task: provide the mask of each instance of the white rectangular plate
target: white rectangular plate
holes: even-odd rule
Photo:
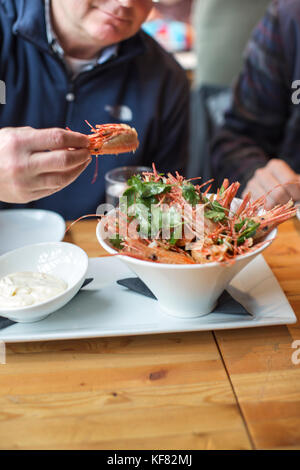
[[[233,315],[226,313],[211,314],[194,319],[180,319],[167,315],[160,310],[157,301],[127,290],[123,287],[116,284],[116,280],[133,276],[132,272],[117,258],[93,258],[89,260],[89,269],[86,277],[93,277],[94,281],[83,289],[71,302],[45,319],[35,323],[18,323],[0,331],[0,340],[7,342],[22,342],[67,339],[150,334],[241,328],[295,323],[297,319],[289,303],[278,282],[262,256],[260,255],[235,277],[228,289],[232,296],[243,305],[252,315]]]

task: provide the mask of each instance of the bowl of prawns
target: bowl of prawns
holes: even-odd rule
[[[118,256],[149,288],[156,296],[161,308],[170,315],[183,318],[195,318],[212,312],[220,296],[234,277],[251,261],[271,244],[277,233],[277,226],[295,215],[296,211],[293,201],[266,211],[264,196],[252,202],[250,192],[242,200],[236,197],[240,184],[236,182],[230,184],[226,178],[215,194],[210,193],[212,180],[201,184],[186,179],[177,173],[165,175],[158,173],[153,164],[153,172],[146,172],[130,179],[117,209],[104,216],[98,224],[96,233],[99,242],[110,254]]]

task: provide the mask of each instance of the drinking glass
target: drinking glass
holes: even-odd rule
[[[114,206],[115,208],[119,202],[119,198],[127,188],[127,180],[134,175],[138,174],[142,174],[144,172],[152,171],[151,167],[139,166],[124,166],[113,169],[105,174],[106,194],[106,203]]]

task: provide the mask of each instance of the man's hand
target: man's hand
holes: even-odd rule
[[[87,148],[89,144],[88,138],[81,134],[56,128],[42,130],[38,130],[28,127],[21,128],[4,128],[0,130],[0,201],[15,203],[25,203],[48,196],[60,190],[70,184],[81,174],[91,161],[91,157]]]
[[[284,204],[291,198],[295,201],[300,200],[300,175],[294,172],[287,163],[279,159],[271,159],[265,167],[257,169],[254,175],[247,185],[243,193],[243,198],[250,190],[252,199],[255,200],[261,196],[266,194],[266,208],[270,209],[278,204]]]

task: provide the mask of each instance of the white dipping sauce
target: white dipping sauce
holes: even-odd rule
[[[66,282],[51,275],[37,272],[16,272],[8,275],[0,279],[0,307],[11,308],[23,307],[37,304],[50,299],[65,291],[68,286]]]

